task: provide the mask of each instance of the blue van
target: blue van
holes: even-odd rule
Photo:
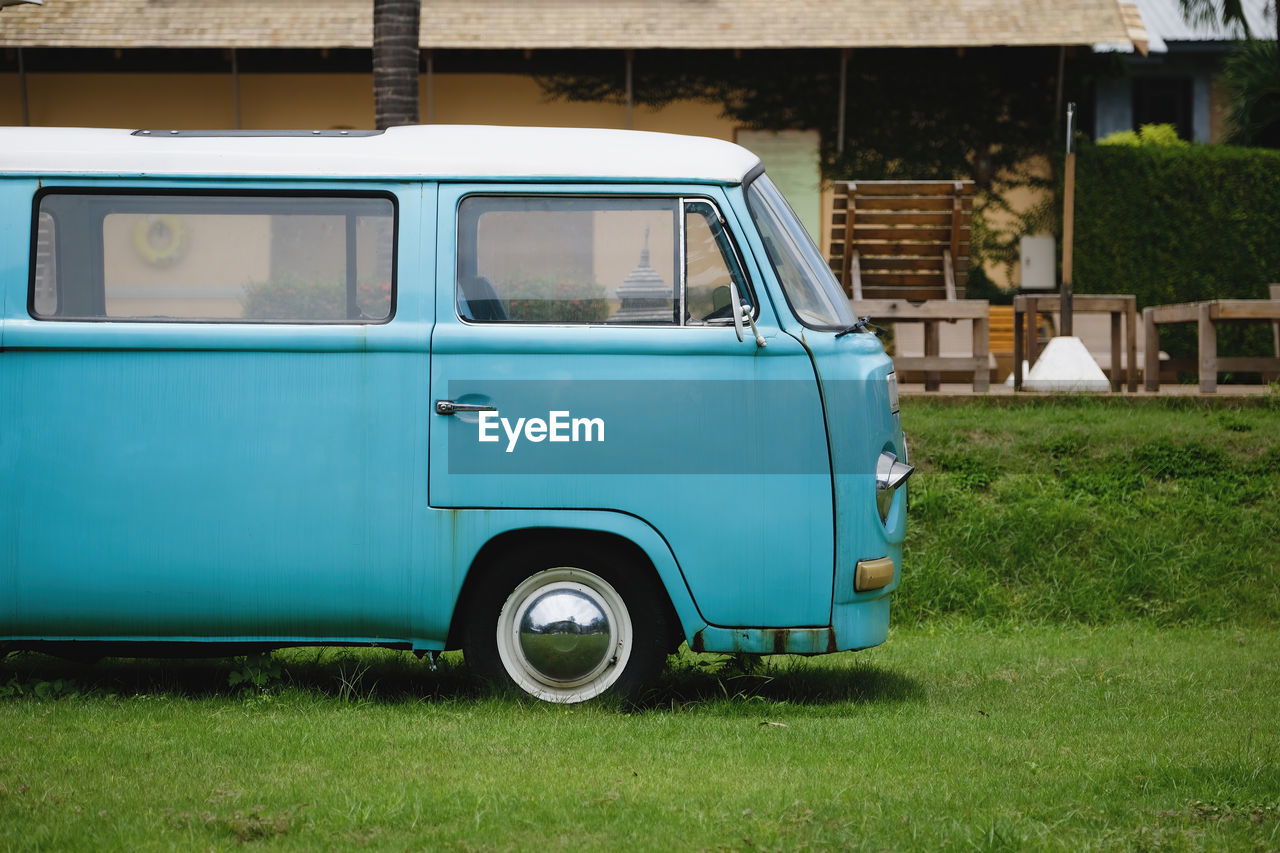
[[[372,645],[426,652],[461,648],[476,675],[553,703],[639,693],[683,641],[694,651],[815,654],[875,646],[886,639],[890,594],[899,582],[909,466],[899,421],[896,380],[880,342],[857,322],[824,260],[752,153],[723,141],[624,131],[429,126],[386,131],[220,132],[6,128],[0,139],[0,648],[145,655],[179,644],[185,653],[321,644]]]

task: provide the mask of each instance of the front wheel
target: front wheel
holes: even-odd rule
[[[533,558],[498,568],[474,597],[465,629],[464,650],[472,672],[490,683],[511,686],[538,699],[558,703],[582,702],[606,693],[632,699],[654,679],[666,658],[667,610],[646,575],[625,563],[612,563],[602,554],[579,554],[575,559]]]

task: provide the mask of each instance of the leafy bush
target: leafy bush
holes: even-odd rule
[[[578,272],[569,272],[508,280],[495,285],[504,301],[508,317],[511,321],[524,322],[600,323],[606,320],[610,313],[604,287],[590,277]]]
[[[347,293],[345,282],[326,280],[307,280],[294,276],[282,276],[271,280],[247,285],[242,301],[244,319],[311,320],[337,321],[347,319]],[[364,316],[370,319],[385,319],[390,315],[391,295],[391,282],[366,282],[357,285],[357,306]]]
[[[1145,124],[1140,127],[1138,131],[1127,130],[1117,131],[1098,141],[1098,145],[1151,146],[1162,146],[1185,147],[1191,144],[1180,138],[1175,127],[1171,124]]]

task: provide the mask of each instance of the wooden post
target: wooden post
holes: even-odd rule
[[[1280,358],[1280,321],[1273,321],[1272,325],[1273,331],[1274,352],[1277,358]],[[1280,301],[1280,284],[1269,284],[1270,299],[1274,301]]]
[[[1075,103],[1069,103],[1067,110],[1067,127],[1066,158],[1064,180],[1064,214],[1061,304],[1061,334],[1068,337],[1073,335],[1073,307],[1072,303],[1073,265],[1074,200],[1075,188],[1075,154],[1073,141],[1075,114]]]
[[[241,91],[237,49],[233,47],[230,52],[233,104],[233,128],[237,130],[242,129],[242,116]]]
[[[29,102],[28,89],[23,49],[20,45],[17,49],[18,74],[20,93],[22,126],[30,126]]]
[[[990,320],[989,315],[972,319],[972,349],[975,359],[975,365],[973,383],[973,390],[978,393],[984,393],[989,390],[990,376],[989,356],[990,342]]]
[[[1013,353],[1014,362],[1013,369],[1013,386],[1015,391],[1020,391],[1022,387],[1023,376],[1022,372],[1023,350],[1024,345],[1023,316],[1018,310],[1019,304],[1015,298]]]
[[[1063,100],[1064,83],[1065,61],[1067,48],[1064,44],[1060,48],[1058,59],[1055,92],[1055,97],[1054,116],[1060,114]]]
[[[633,114],[633,76],[634,50],[628,48],[625,52],[625,128],[629,130],[634,129]]]
[[[1144,335],[1144,390],[1149,391],[1159,391],[1159,336],[1153,307],[1149,306],[1143,309]]]
[[[1126,360],[1127,390],[1131,393],[1136,392],[1138,369],[1137,363],[1136,334],[1137,321],[1136,298],[1130,297],[1127,302],[1125,320],[1127,355]]]
[[[426,49],[425,54],[425,77],[426,99],[426,112],[425,123],[430,124],[435,124],[435,95],[434,84],[435,80],[434,67],[434,49]]]
[[[930,320],[924,322],[924,353],[927,358],[940,356],[940,335],[939,322]],[[924,371],[925,391],[936,391],[940,389],[941,374],[937,369]]]
[[[1028,364],[1028,368],[1033,367],[1038,358],[1040,352],[1039,343],[1038,314],[1038,299],[1034,296],[1027,296],[1025,313],[1026,331],[1026,360]]]
[[[1110,354],[1111,362],[1109,376],[1112,392],[1118,392],[1122,389],[1121,344],[1121,312],[1113,311],[1110,314]]]
[[[1215,393],[1217,384],[1216,328],[1211,315],[1212,302],[1203,302],[1198,305],[1199,386],[1202,393]]]
[[[856,211],[856,183],[850,182],[845,184],[846,191],[845,198],[845,214],[844,247],[842,261],[841,281],[846,291],[855,300],[863,298],[858,284],[860,271],[853,269],[857,262],[856,252],[853,241]]]
[[[852,49],[844,48],[841,52],[837,114],[837,154],[843,154],[845,146],[845,138],[847,87],[847,76],[848,62]]]

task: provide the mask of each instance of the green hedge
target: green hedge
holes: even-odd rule
[[[1265,298],[1268,283],[1280,281],[1280,151],[1222,146],[1085,146],[1079,150],[1077,166],[1075,284],[1079,292],[1119,292],[1136,294],[1139,306],[1220,298]]]
[[[1280,283],[1280,151],[1222,146],[1152,146],[1082,145],[1077,160],[1075,282],[1077,293],[1135,293],[1140,310],[1144,306],[1221,298],[1266,298],[1269,283]],[[1241,353],[1266,354],[1270,332],[1258,323],[1225,331],[1223,344]],[[1178,357],[1194,355],[1194,335],[1188,327],[1162,336],[1162,348]]]

